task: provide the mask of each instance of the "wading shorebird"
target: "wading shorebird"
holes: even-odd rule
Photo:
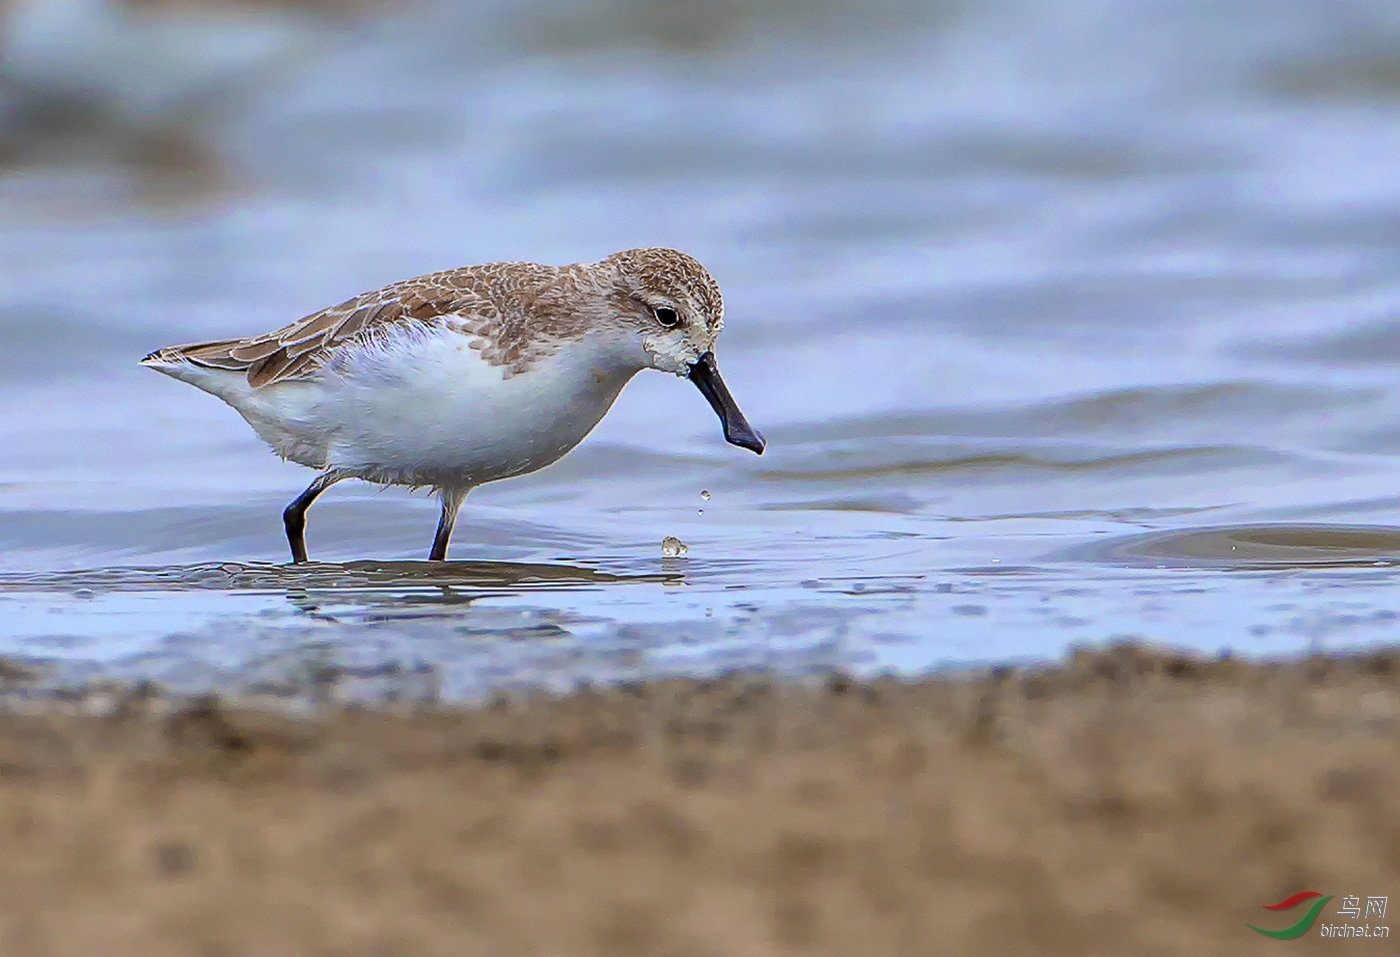
[[[766,441],[746,420],[720,377],[713,350],[724,322],[719,285],[698,261],[674,249],[646,248],[618,252],[597,263],[557,267],[517,262],[472,266],[416,277],[348,300],[265,335],[164,348],[145,357],[141,363],[217,396],[232,406],[281,457],[321,472],[283,512],[293,562],[306,562],[305,513],[317,496],[342,479],[434,489],[441,498],[441,515],[429,558],[444,561],[457,513],[470,490],[485,483],[530,473],[558,460],[593,430],[631,377],[648,367],[691,379],[719,416],[727,442],[762,454]]]

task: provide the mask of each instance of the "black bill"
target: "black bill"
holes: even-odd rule
[[[707,351],[690,367],[689,378],[703,394],[721,420],[726,441],[737,446],[762,454],[766,444],[762,435],[748,423],[721,378],[713,353]]]

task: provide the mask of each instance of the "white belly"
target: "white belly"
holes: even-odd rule
[[[616,396],[639,368],[627,361],[620,369],[616,350],[589,341],[569,343],[525,371],[507,377],[505,367],[490,365],[459,332],[418,328],[372,344],[344,349],[314,379],[277,383],[257,391],[227,383],[193,382],[227,400],[284,457],[315,468],[331,467],[379,483],[466,488],[536,470],[557,460],[581,441],[609,409]]]

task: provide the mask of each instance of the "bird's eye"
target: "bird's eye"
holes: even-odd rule
[[[655,316],[658,323],[667,328],[674,328],[678,326],[680,321],[676,310],[668,307],[657,307],[655,310]]]

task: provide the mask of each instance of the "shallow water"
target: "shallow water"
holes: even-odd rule
[[[199,58],[145,57],[155,92],[131,102],[118,58],[88,57],[80,110],[57,77],[0,85],[0,429],[0,654],[47,664],[63,678],[151,676],[183,686],[299,688],[329,667],[378,687],[429,683],[450,696],[517,682],[557,684],[739,666],[918,670],[951,663],[1055,657],[1069,644],[1132,635],[1205,650],[1269,655],[1395,640],[1400,529],[1400,176],[1400,17],[1391,3],[1134,3],[630,4],[434,5],[325,27],[276,20],[297,57],[250,56],[237,78],[209,77],[193,106],[179,99]],[[279,513],[310,475],[269,455],[235,414],[213,398],[135,366],[158,345],[262,331],[354,293],[423,271],[490,259],[580,260],[651,243],[682,247],[706,262],[725,288],[728,324],[718,355],[731,389],[770,445],[762,459],[723,444],[709,408],[687,383],[643,374],[581,448],[545,472],[475,491],[464,512],[447,569],[423,566],[436,506],[402,491],[338,485],[310,513],[311,569],[286,569]],[[174,30],[164,42],[195,50],[206,34]],[[662,558],[665,535],[688,543],[687,558]]]

